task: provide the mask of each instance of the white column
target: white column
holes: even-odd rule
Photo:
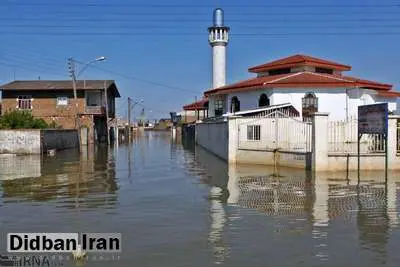
[[[215,45],[213,48],[213,88],[217,88],[225,85],[226,83],[226,46],[221,44],[222,45]]]
[[[329,166],[328,159],[328,121],[329,113],[315,113],[313,118],[312,133],[312,147],[313,159],[312,165],[314,171],[324,171],[328,170]]]

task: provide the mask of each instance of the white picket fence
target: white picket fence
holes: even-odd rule
[[[276,112],[265,117],[249,118],[238,118],[238,145],[239,149],[264,150],[275,150],[295,152],[311,152],[312,147],[311,146],[312,127],[311,123],[306,123],[295,118],[287,117],[283,114]]]
[[[358,122],[356,118],[352,117],[351,119],[340,121],[330,121],[328,124],[328,145],[329,143],[328,151],[331,153],[357,153],[358,131]],[[370,135],[364,134],[360,141],[360,153],[381,153],[385,152],[385,139],[383,135]]]

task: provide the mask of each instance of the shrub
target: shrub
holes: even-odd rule
[[[49,125],[42,119],[38,119],[34,118],[30,112],[26,111],[10,111],[12,112],[7,112],[1,117],[0,118],[0,129],[42,129],[49,128]]]

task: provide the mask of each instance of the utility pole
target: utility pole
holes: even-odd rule
[[[68,61],[68,67],[70,75],[71,79],[72,77],[73,91],[75,106],[75,129],[77,126],[78,105],[77,98],[77,94],[76,75],[76,68],[75,61],[72,59],[74,58],[69,58]]]
[[[107,141],[109,145],[110,143],[110,132],[109,117],[109,113],[108,96],[107,87],[107,83],[108,82],[104,81],[104,87],[105,101],[106,119],[107,137]]]
[[[131,134],[131,113],[132,107],[131,109],[132,104],[132,100],[129,96],[128,98],[128,140],[130,140]]]
[[[81,144],[80,131],[78,115],[78,109],[77,90],[76,73],[76,69],[75,60],[74,62],[73,58],[69,58],[68,61],[68,68],[70,73],[70,77],[72,78],[73,89],[75,108],[74,108],[75,128],[76,130],[77,128],[79,144]]]

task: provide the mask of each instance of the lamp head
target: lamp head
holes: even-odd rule
[[[106,60],[106,57],[102,56],[95,59],[97,61],[102,61]]]

